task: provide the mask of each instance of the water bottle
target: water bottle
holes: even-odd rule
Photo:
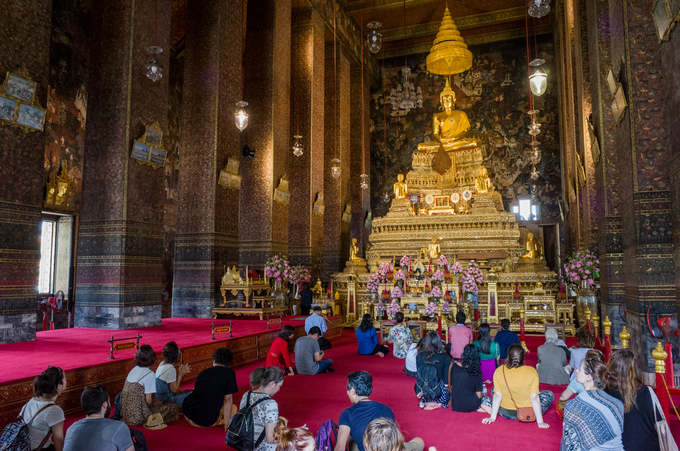
[[[483,396],[486,396],[487,394],[487,389],[486,384],[483,384],[482,393]]]

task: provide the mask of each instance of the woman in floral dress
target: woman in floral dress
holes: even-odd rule
[[[397,324],[390,329],[388,340],[389,342],[393,343],[393,354],[395,358],[405,359],[409,346],[413,340],[410,330],[403,324],[404,316],[402,312],[397,312],[395,316]]]

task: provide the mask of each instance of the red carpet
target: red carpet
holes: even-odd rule
[[[413,391],[414,379],[406,377],[402,371],[404,361],[393,357],[359,356],[356,352],[356,343],[353,331],[345,329],[342,338],[333,340],[333,349],[326,352],[326,357],[334,360],[335,373],[312,376],[299,376],[287,377],[280,392],[275,396],[281,415],[289,419],[292,426],[308,425],[314,434],[319,426],[328,418],[338,422],[341,411],[350,406],[345,387],[347,374],[352,371],[365,370],[373,374],[374,390],[371,398],[389,405],[394,411],[397,420],[407,439],[419,436],[425,440],[426,446],[436,446],[438,451],[459,449],[494,450],[501,448],[512,450],[554,450],[559,448],[562,432],[561,423],[556,416],[553,404],[545,416],[545,420],[551,427],[543,431],[534,424],[525,424],[500,418],[492,425],[482,425],[481,420],[487,416],[482,413],[460,414],[450,410],[424,411],[419,408]],[[152,431],[141,428],[147,438],[151,450],[180,450],[187,451],[213,449],[229,449],[224,443],[225,432],[219,428],[198,429],[191,426],[184,420],[179,420],[163,430]],[[236,370],[240,391],[236,397],[238,401],[248,388],[249,374],[259,364],[253,364]],[[527,343],[532,352],[528,356],[527,363],[535,364],[537,346],[543,343],[542,337],[528,337]],[[670,424],[676,439],[680,439],[680,422],[672,418]],[[565,387],[542,385],[540,389],[550,389],[558,396]],[[70,416],[67,420],[67,426],[83,416]]]
[[[41,372],[50,364],[57,365],[66,370],[108,363],[110,344],[106,342],[112,335],[116,338],[134,337],[139,332],[142,338],[139,343],[151,345],[156,352],[160,352],[167,341],[177,341],[182,348],[207,343],[211,336],[210,319],[167,318],[162,320],[162,325],[140,329],[114,330],[76,328],[37,332],[36,341],[0,345],[0,354],[3,358],[3,364],[0,368],[0,383],[35,376]],[[266,331],[266,321],[260,321],[257,316],[234,319],[233,336],[240,337]],[[114,352],[117,359],[129,359],[133,357],[135,349]],[[284,317],[284,324],[296,326],[303,324],[292,317]],[[229,319],[214,320],[216,325],[229,324]],[[228,334],[216,335],[217,339],[225,339]],[[58,363],[54,360],[58,355]]]

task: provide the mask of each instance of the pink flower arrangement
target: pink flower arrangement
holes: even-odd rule
[[[381,300],[375,307],[376,313],[377,313],[381,316],[385,311],[385,306],[383,302]]]
[[[385,262],[380,264],[378,271],[382,276],[384,278],[388,273],[392,272],[392,269],[390,263]]]
[[[308,283],[311,282],[311,274],[309,270],[305,268],[300,265],[292,268],[290,272],[291,276],[291,281],[296,284]]]
[[[399,286],[395,286],[392,291],[391,296],[391,298],[396,299],[403,297],[403,293]]]
[[[401,311],[399,304],[394,301],[392,301],[386,308],[387,313],[393,316],[397,313]]]
[[[565,277],[569,283],[579,284],[581,281],[585,281],[587,286],[591,286],[594,285],[594,279],[599,277],[599,260],[596,255],[588,250],[586,250],[573,253],[573,254],[564,265]]]
[[[292,270],[288,261],[284,258],[276,255],[267,260],[265,264],[265,274],[266,276],[279,282],[287,282],[292,280]]]
[[[401,269],[399,270],[398,270],[394,276],[394,280],[396,281],[399,280],[405,281],[406,280],[406,276],[403,270]]]
[[[463,282],[461,290],[466,293],[478,293],[478,287],[474,280],[465,276],[463,276]]]
[[[462,266],[460,262],[455,262],[449,267],[450,271],[454,274],[457,274],[463,272],[463,270]]]
[[[449,303],[447,302],[446,302],[442,304],[442,313],[446,314],[450,314],[451,312],[451,308]]]
[[[442,254],[439,257],[437,260],[437,265],[443,266],[447,266],[448,264],[448,260],[446,256]]]
[[[378,273],[375,273],[370,276],[366,286],[368,292],[373,293],[379,293],[380,277]]]
[[[441,270],[438,270],[434,272],[431,278],[434,281],[438,281],[443,282],[444,280],[444,275]]]
[[[407,267],[409,267],[411,264],[411,258],[405,255],[401,258],[400,262],[400,266],[404,268]]]
[[[463,273],[463,277],[472,279],[478,284],[483,283],[483,275],[478,265],[474,260],[470,260],[467,267]]]
[[[424,312],[424,314],[427,315],[436,315],[437,313],[437,304],[433,302],[431,302],[425,307]]]
[[[432,289],[430,295],[434,298],[436,299],[441,298],[442,294],[440,287],[436,286],[433,288]]]

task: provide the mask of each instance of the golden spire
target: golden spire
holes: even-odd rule
[[[432,48],[426,60],[427,70],[432,73],[442,75],[449,75],[463,72],[471,68],[472,64],[472,53],[469,51],[454,22],[447,6],[445,10],[444,16]]]

